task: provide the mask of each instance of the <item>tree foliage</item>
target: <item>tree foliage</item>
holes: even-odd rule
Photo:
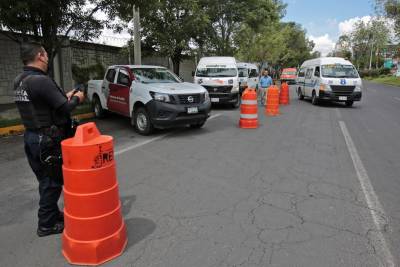
[[[199,0],[209,17],[209,23],[206,32],[201,36],[202,40],[198,44],[210,54],[221,55],[234,55],[237,48],[235,44],[236,35],[245,27],[257,33],[264,25],[276,23],[283,16],[286,5],[280,0],[249,0],[245,1],[241,0]]]
[[[350,34],[351,48],[353,52],[353,60],[359,68],[367,68],[371,69],[373,60],[375,56],[376,67],[378,67],[379,62],[379,55],[382,50],[389,42],[389,30],[384,21],[376,18],[366,23],[362,21],[360,21],[355,24],[354,29]]]
[[[304,61],[319,55],[310,53],[314,47],[314,43],[306,38],[305,32],[301,27],[301,26],[292,22],[287,23],[277,23],[261,27],[259,33],[249,28],[243,27],[237,39],[239,49],[237,55],[237,57],[245,61],[264,63],[268,61],[268,64],[278,68],[287,67],[295,67],[299,65]]]
[[[377,8],[379,12],[384,14],[384,16],[390,19],[393,19],[394,23],[394,29],[398,38],[400,38],[400,1],[398,0],[376,0]]]
[[[96,14],[100,11],[108,15],[111,21],[118,14],[124,14],[125,11],[134,4],[140,5],[141,1],[137,0],[116,1],[112,0],[32,0],[28,1],[22,0],[2,0],[0,3],[0,27],[7,30],[4,34],[15,42],[20,43],[28,40],[27,35],[33,36],[29,38],[42,42],[49,55],[50,68],[54,58],[64,44],[65,38],[85,41],[90,40],[99,36],[104,26],[109,24],[109,20],[99,18]]]
[[[182,60],[185,53],[186,55],[190,49],[190,45],[196,37],[205,31],[205,26],[207,22],[207,17],[204,11],[196,1],[186,0],[177,1],[171,0],[161,0],[154,4],[152,9],[142,13],[141,17],[142,31],[142,35],[146,44],[152,47],[156,50],[172,59],[175,73],[179,75],[179,64]]]

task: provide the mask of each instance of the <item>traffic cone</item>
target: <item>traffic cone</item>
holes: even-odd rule
[[[62,253],[69,263],[81,265],[98,265],[110,260],[122,254],[127,242],[126,228],[121,211],[121,203],[119,199],[118,184],[116,177],[116,167],[114,159],[113,140],[111,136],[101,135],[94,123],[86,123],[78,127],[75,136],[62,142],[63,169],[64,181],[64,214],[65,226],[62,238]]]
[[[251,129],[258,128],[258,119],[257,98],[257,94],[255,89],[248,88],[243,92],[241,102],[241,109],[239,125],[240,128],[244,128]]]
[[[273,116],[279,115],[279,90],[277,86],[273,85],[268,88],[267,95],[266,103],[265,112],[266,115]]]
[[[289,87],[287,83],[285,82],[284,82],[281,84],[280,95],[279,103],[283,105],[288,105],[289,103]]]

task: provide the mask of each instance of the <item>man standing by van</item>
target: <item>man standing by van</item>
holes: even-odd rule
[[[265,104],[265,96],[266,91],[273,83],[272,78],[268,75],[268,71],[266,70],[263,71],[263,75],[260,79],[259,94],[258,92],[259,103],[264,106]]]

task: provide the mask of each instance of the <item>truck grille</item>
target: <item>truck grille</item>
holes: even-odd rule
[[[232,89],[232,86],[207,86],[203,85],[204,88],[210,93],[230,93]]]
[[[199,104],[201,102],[201,98],[202,98],[200,94],[186,94],[184,95],[178,95],[179,103],[182,104]]]
[[[335,95],[339,95],[344,96],[352,95],[353,92],[355,88],[355,86],[346,86],[332,85],[330,86],[332,90],[332,91]]]

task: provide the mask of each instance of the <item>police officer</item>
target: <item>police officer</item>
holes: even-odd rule
[[[37,233],[39,237],[61,233],[64,228],[64,221],[63,214],[59,209],[58,202],[62,189],[63,182],[61,166],[61,141],[66,138],[72,135],[70,112],[80,103],[84,100],[84,96],[82,92],[74,90],[67,94],[47,75],[48,65],[48,56],[43,46],[38,43],[26,43],[21,46],[21,56],[24,66],[23,71],[14,81],[15,102],[26,130],[24,135],[25,151],[28,161],[39,183],[39,193],[40,197],[38,215],[38,226]]]

